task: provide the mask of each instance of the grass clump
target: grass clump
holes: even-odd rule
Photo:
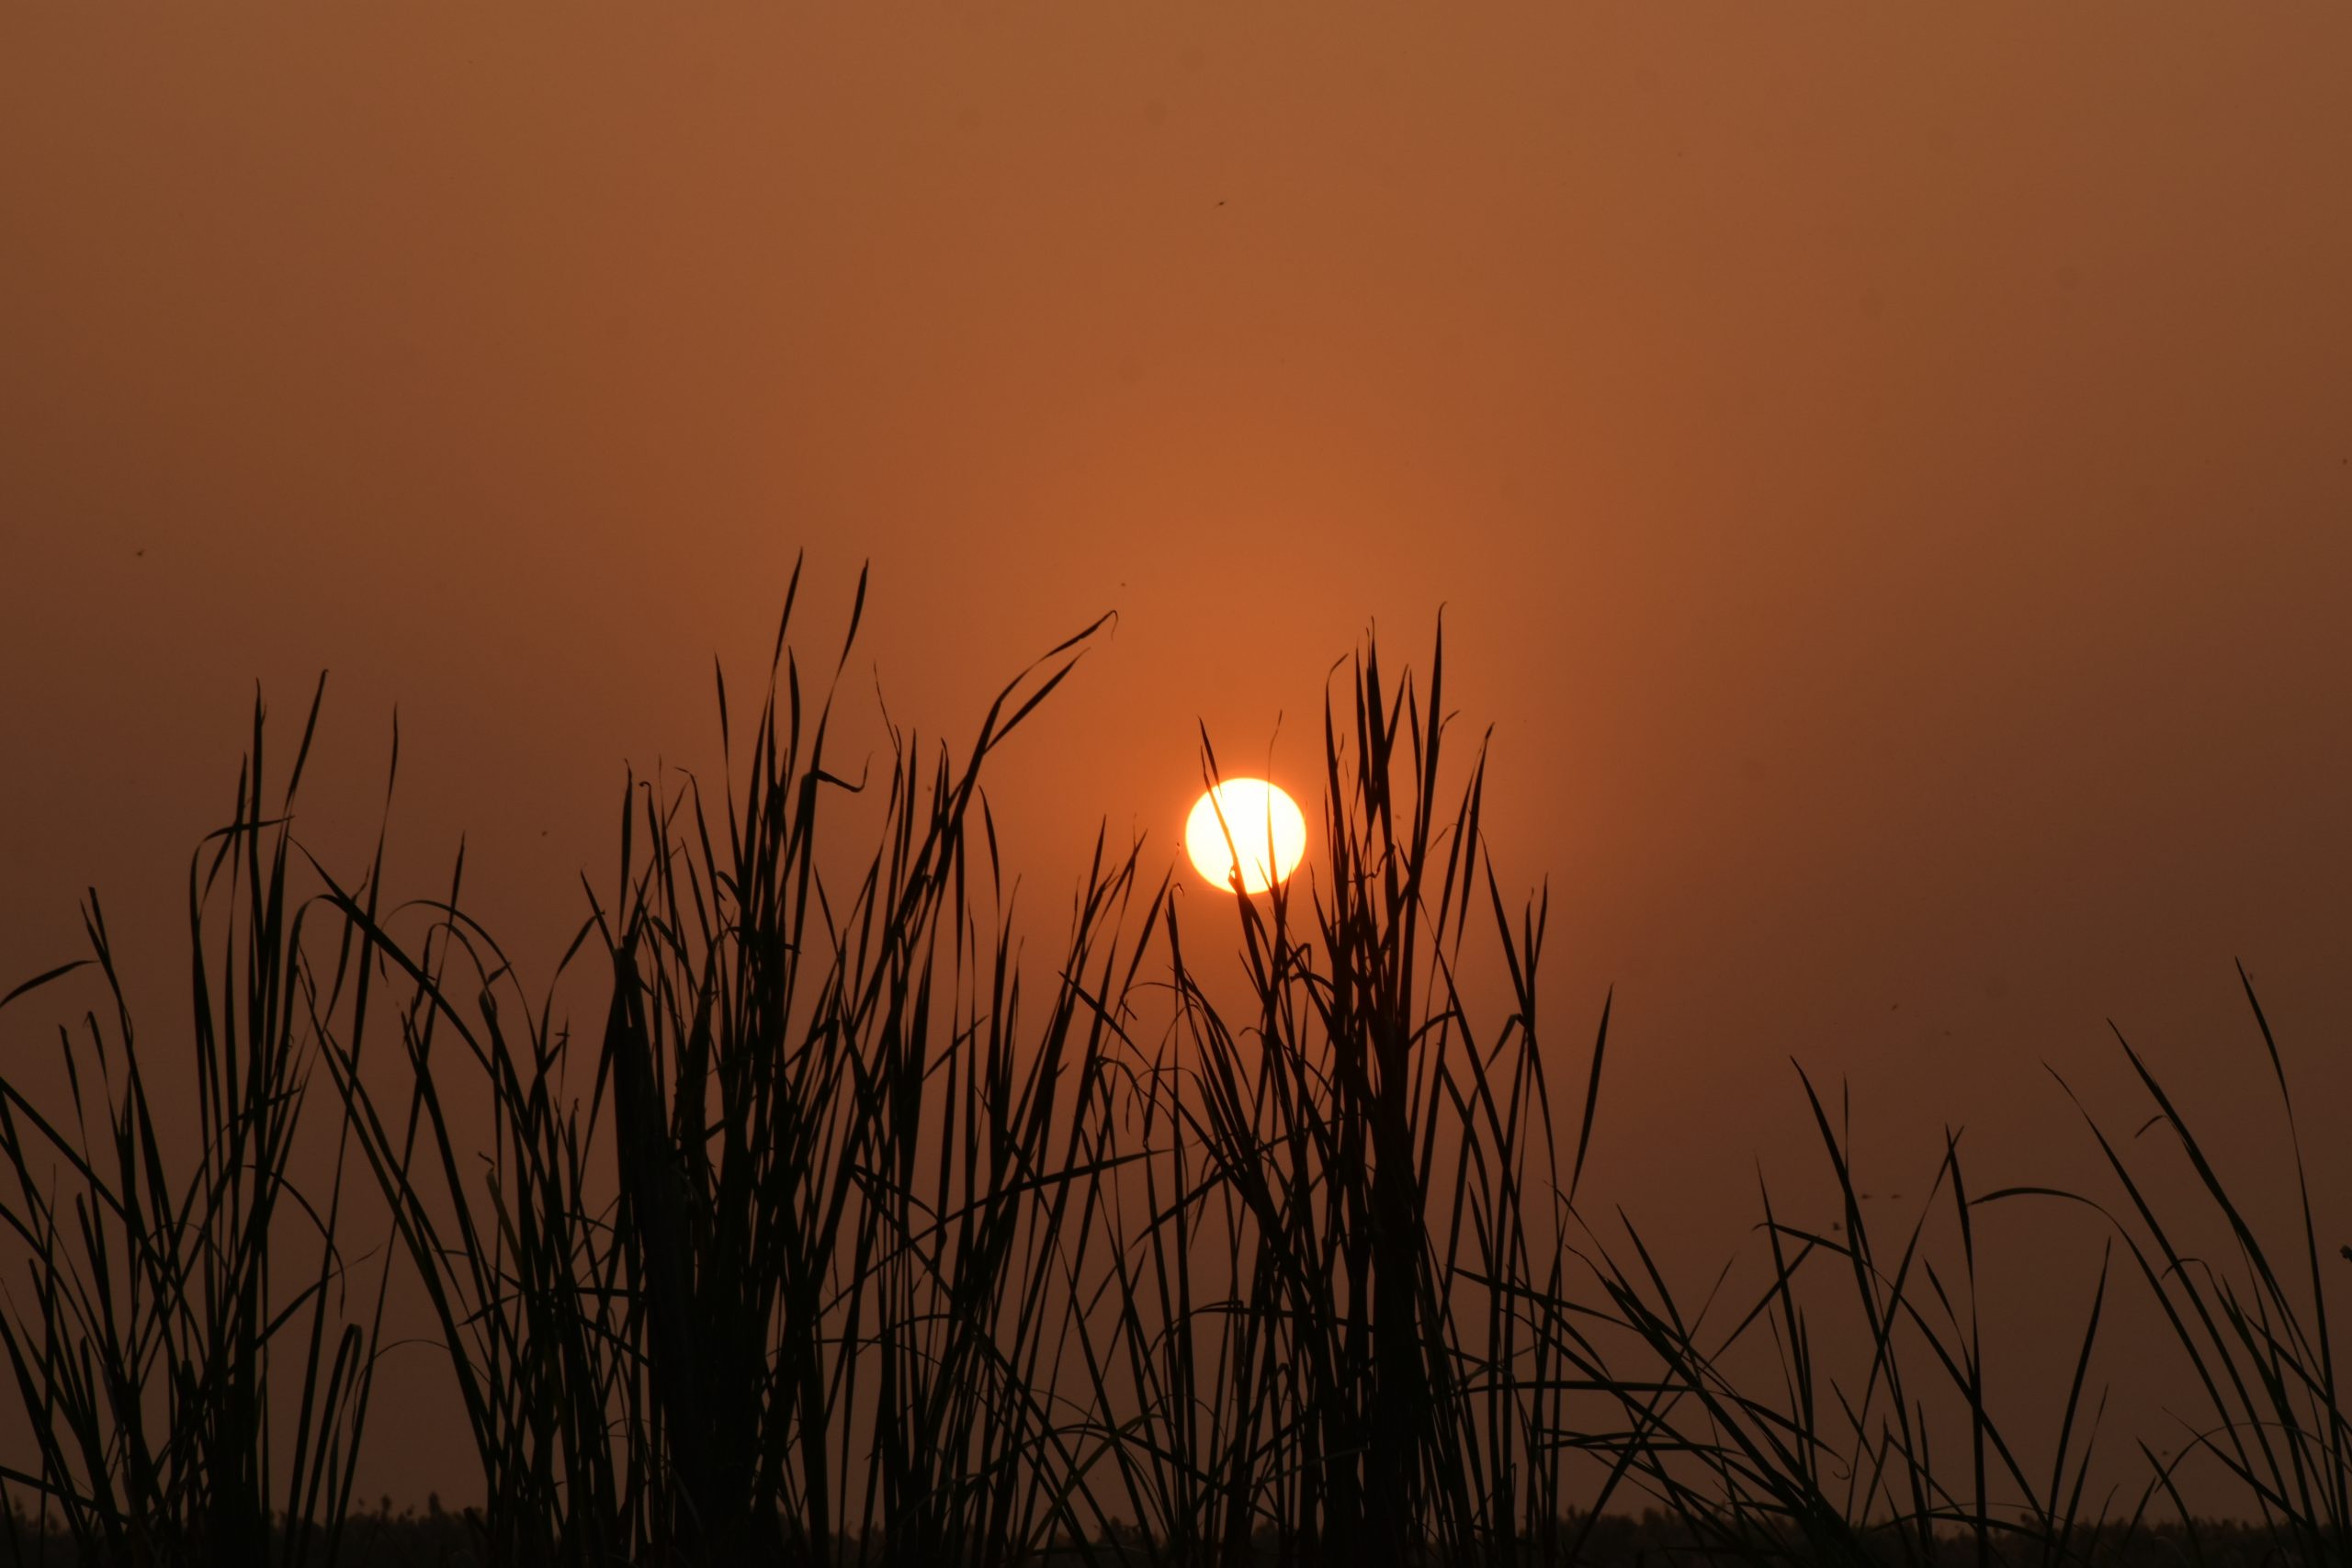
[[[1084,652],[1083,632],[1001,694],[960,764],[897,736],[874,852],[848,876],[820,852],[832,804],[850,785],[826,751],[831,701],[804,702],[787,604],[769,687],[748,734],[747,782],[715,819],[694,784],[665,797],[633,784],[624,807],[618,898],[596,899],[574,946],[610,978],[602,1034],[580,1043],[537,1014],[495,1002],[510,967],[451,897],[414,953],[344,894],[337,904],[413,991],[402,1018],[411,1073],[387,1096],[345,1055],[334,1064],[414,1267],[426,1283],[489,1483],[484,1532],[503,1562],[840,1561],[847,1540],[883,1542],[890,1562],[1006,1561],[1091,1525],[1068,1484],[1076,1441],[1054,1409],[1064,1247],[1084,1246],[1069,1217],[1103,1179],[1080,1108],[1102,1093],[1113,1017],[1084,996],[1123,986],[1135,960],[1116,929],[1136,884],[1135,858],[1098,858],[1057,971],[1068,980],[1038,1004],[1024,996],[1010,919],[983,921],[974,901],[980,875],[1001,889],[978,769]],[[493,1125],[487,1180],[473,1180],[447,1107],[452,1093],[486,1094]],[[721,683],[720,719],[732,774],[736,743]],[[434,1042],[444,1031],[463,1047],[454,1063]]]
[[[1167,939],[1175,1019],[1138,1080],[1148,1222],[1111,1249],[1116,1332],[1089,1357],[1115,1359],[1138,1398],[1132,1438],[1117,1453],[1129,1506],[1177,1561],[1242,1561],[1260,1534],[1280,1562],[1513,1561],[1566,1506],[1552,1426],[1561,1388],[1554,1348],[1530,1334],[1519,1305],[1535,1279],[1556,1286],[1558,1260],[1539,1241],[1558,1174],[1532,983],[1544,920],[1541,903],[1522,912],[1516,934],[1479,847],[1483,753],[1455,780],[1444,772],[1442,642],[1425,688],[1385,683],[1374,648],[1351,666],[1349,689],[1325,710],[1327,798],[1320,868],[1304,899],[1290,883],[1237,900],[1238,931],[1212,913],[1216,939],[1239,942],[1243,1000],[1221,1004],[1172,911]],[[1482,1019],[1455,977],[1473,925],[1496,939],[1513,980],[1511,1004]]]
[[[291,814],[320,708],[315,694],[293,763],[272,800],[260,704],[231,823],[209,836],[189,874],[190,1057],[156,1066],[134,1028],[96,893],[83,909],[91,957],[47,972],[0,998],[0,1010],[83,965],[96,966],[113,1007],[58,1031],[70,1115],[52,1120],[11,1080],[0,1077],[0,1219],[21,1246],[28,1290],[0,1312],[0,1339],[31,1434],[38,1469],[0,1471],[38,1500],[28,1522],[10,1511],[12,1550],[56,1527],[83,1562],[303,1563],[334,1560],[364,1428],[384,1293],[351,1302],[350,1262],[339,1242],[348,1139],[339,1134],[322,1180],[298,1183],[290,1168],[322,1043],[340,1027],[356,1051],[367,1015],[368,967],[338,922],[316,938],[306,919],[317,907],[295,894]],[[288,1268],[299,1235],[317,1262]]]

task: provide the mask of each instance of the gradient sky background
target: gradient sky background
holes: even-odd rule
[[[1487,827],[1506,887],[1552,884],[1549,1008],[1573,1060],[1613,981],[1618,1026],[1594,1177],[1700,1281],[1755,1218],[1756,1164],[1798,1187],[1818,1176],[1791,1055],[1853,1091],[1865,1185],[1913,1191],[1961,1122],[1982,1182],[2083,1178],[2085,1140],[2044,1061],[2131,1127],[2110,1016],[2185,1089],[2257,1199],[2284,1197],[2278,1122],[2231,960],[2260,984],[2314,1127],[2345,1124],[2352,999],[2352,11],[2337,5],[814,6],[785,4],[124,7],[40,3],[0,12],[0,987],[78,951],[75,898],[96,882],[158,1025],[182,996],[186,856],[227,813],[254,680],[290,721],[321,667],[332,670],[316,836],[348,850],[374,818],[394,705],[404,745],[396,828],[424,890],[465,832],[479,906],[542,974],[579,914],[578,872],[605,875],[624,762],[710,763],[712,655],[754,680],[795,553],[808,552],[812,656],[828,658],[862,561],[874,581],[853,693],[879,680],[900,723],[966,739],[997,684],[1105,609],[1119,626],[1003,761],[993,797],[1049,932],[1100,818],[1173,856],[1204,721],[1227,756],[1310,765],[1325,673],[1376,619],[1388,658],[1420,661],[1443,604],[1453,707],[1495,734]],[[2020,1367],[2060,1364],[2095,1263],[2096,1232],[2004,1218]],[[379,1460],[388,1485],[466,1494],[471,1458],[421,1440]],[[2352,1236],[2352,1156],[2319,1138],[2327,1246]],[[0,1051],[44,1050],[63,1003],[0,1020]]]

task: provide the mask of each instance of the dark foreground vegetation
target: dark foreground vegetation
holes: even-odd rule
[[[85,908],[90,965],[116,999],[59,1032],[67,1093],[48,1104],[0,1078],[0,1207],[11,1232],[0,1331],[23,1437],[2,1472],[16,1560],[135,1563],[806,1563],[2343,1562],[2352,1474],[2324,1297],[2330,1265],[2304,1202],[2291,1251],[2274,1257],[2211,1168],[2190,1121],[2126,1043],[2147,1108],[2194,1173],[2190,1213],[2154,1195],[2136,1145],[2086,1111],[2112,1193],[1977,1189],[1949,1140],[1931,1201],[1906,1231],[1876,1235],[1853,1187],[1842,1110],[1804,1084],[1844,1216],[1826,1230],[1759,1208],[1769,1265],[1739,1299],[1678,1300],[1630,1224],[1589,1224],[1576,1203],[1603,1077],[1608,1010],[1563,1032],[1537,1006],[1546,907],[1497,876],[1480,831],[1485,756],[1450,743],[1441,648],[1423,679],[1393,680],[1367,645],[1326,708],[1323,830],[1313,877],[1255,897],[1185,901],[1101,835],[1064,931],[1029,949],[980,782],[984,765],[1071,671],[1094,629],[1057,648],[1002,694],[961,757],[906,735],[871,773],[828,753],[832,700],[803,684],[787,602],[763,698],[747,716],[718,691],[725,787],[630,785],[612,877],[589,888],[564,973],[533,996],[467,908],[461,863],[437,897],[394,901],[382,849],[355,871],[308,855],[294,807],[319,704],[281,774],[258,712],[232,819],[199,850],[189,884],[192,1005],[163,1046],[135,1032],[96,895]],[[2090,1204],[2113,1236],[2052,1431],[2022,1431],[1986,1401],[1973,1214],[2003,1201]],[[427,1302],[486,1499],[463,1514],[390,1515],[354,1495],[393,1281]],[[2099,1325],[2122,1291],[2158,1301],[2201,1405],[2174,1457],[2099,1448]],[[35,1048],[20,1019],[73,964],[6,993],[10,1054]],[[2243,1524],[2186,1526],[2185,1470]],[[2184,1263],[2185,1233],[2214,1224],[2235,1254]],[[603,1013],[576,1032],[556,1005],[562,987]],[[2249,987],[2267,1066],[2287,1083]]]
[[[2177,1522],[2083,1527],[2079,1558],[2121,1568],[2173,1568],[2190,1562],[2220,1568],[2257,1568],[2287,1560],[2272,1530],[2240,1521],[2203,1521],[2189,1529]],[[478,1512],[397,1510],[388,1505],[353,1514],[345,1524],[337,1561],[346,1568],[481,1568],[485,1562]],[[1572,1517],[1563,1528],[1582,1537],[1579,1562],[1596,1568],[1640,1568],[1740,1560],[1700,1539],[1682,1519],[1654,1508],[1636,1516],[1611,1513],[1589,1523]],[[1093,1542],[1052,1541],[1028,1551],[1023,1560],[1043,1565],[1152,1564],[1169,1561],[1166,1553],[1136,1531],[1113,1528]],[[69,1536],[54,1530],[42,1540],[20,1518],[13,1561],[47,1568],[69,1568],[82,1560]],[[1922,1561],[1960,1568],[1977,1562],[1975,1541],[1964,1532],[1939,1532],[1934,1559],[1924,1559],[1887,1542],[1873,1560],[1887,1564]],[[1274,1532],[1261,1529],[1248,1549],[1227,1561],[1272,1564],[1283,1560]],[[835,1562],[887,1562],[881,1542],[837,1541]],[[272,1551],[287,1550],[277,1532],[273,1532]]]

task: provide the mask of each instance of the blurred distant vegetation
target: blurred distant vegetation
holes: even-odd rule
[[[1770,1267],[1739,1299],[1677,1300],[1630,1223],[1600,1233],[1576,1206],[1607,1059],[1608,1013],[1563,1033],[1538,1007],[1547,900],[1507,894],[1480,829],[1486,756],[1450,745],[1442,642],[1422,677],[1394,678],[1368,642],[1326,707],[1321,841],[1312,876],[1194,915],[1102,836],[1051,957],[1025,949],[981,779],[984,764],[1071,671],[1097,628],[1066,641],[1003,691],[960,756],[897,732],[886,775],[854,779],[828,752],[833,687],[815,693],[792,646],[790,592],[765,685],[748,712],[718,690],[725,787],[629,785],[610,881],[589,892],[564,969],[600,998],[602,1021],[578,1032],[466,912],[462,861],[433,898],[391,901],[382,844],[356,874],[310,858],[294,808],[319,700],[284,770],[258,710],[232,820],[200,847],[189,880],[190,1012],[163,1045],[134,1029],[96,896],[85,911],[89,957],[6,992],[7,1010],[87,965],[114,1000],[58,1032],[66,1091],[48,1103],[0,1078],[0,1207],[13,1237],[0,1330],[30,1455],[1,1472],[17,1562],[662,1564],[1846,1562],[2097,1564],[2346,1562],[2352,1464],[2307,1193],[2293,1247],[2274,1256],[2211,1168],[2188,1117],[2126,1043],[2150,1121],[2188,1160],[2193,1213],[2155,1195],[2139,1155],[2086,1110],[2112,1193],[1978,1188],[1950,1139],[1931,1198],[1907,1231],[1875,1232],[1853,1187],[1843,1112],[1804,1084],[1843,1216],[1826,1231],[1759,1209]],[[2090,1204],[2113,1234],[2052,1428],[2024,1431],[1987,1399],[1973,1215],[2007,1201]],[[427,1302],[485,1498],[462,1514],[365,1506],[356,1485],[394,1278]],[[2178,1455],[2118,1454],[2137,1482],[2098,1488],[2100,1323],[2120,1291],[2157,1302],[2202,1409]],[[2247,1000],[2282,1098],[2283,1158],[2301,1168],[2286,1077],[2250,987]],[[2187,1525],[2182,1466],[2197,1461],[2199,1491],[2248,1523]],[[2196,1258],[2181,1238],[2208,1226],[2233,1249]],[[1508,977],[1495,998],[1462,983],[1471,964]]]

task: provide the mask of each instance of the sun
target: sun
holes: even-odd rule
[[[1289,795],[1266,780],[1234,779],[1225,781],[1200,797],[1187,818],[1184,838],[1189,856],[1204,878],[1220,888],[1231,889],[1238,850],[1241,886],[1246,893],[1259,893],[1289,877],[1302,860],[1306,845],[1306,825],[1301,810]]]

